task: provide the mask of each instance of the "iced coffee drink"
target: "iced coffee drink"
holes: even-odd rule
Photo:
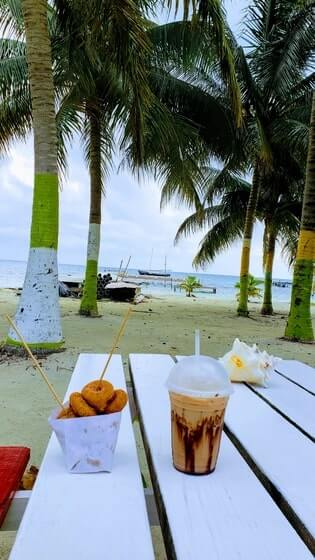
[[[176,469],[188,474],[208,474],[214,471],[217,461],[224,421],[224,416],[229,397],[232,391],[232,387],[225,369],[217,360],[204,356],[191,356],[183,359],[172,368],[167,383],[170,397],[171,409],[171,431],[173,463]]]

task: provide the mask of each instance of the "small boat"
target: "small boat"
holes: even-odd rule
[[[149,270],[151,271],[145,270],[138,270],[139,275],[144,276],[163,277],[170,277],[171,275],[171,273],[170,272],[166,272],[155,270],[157,271]]]
[[[112,282],[107,285],[105,290],[109,298],[116,301],[134,301],[135,298],[140,295],[141,289],[138,284],[135,284],[130,282],[120,281],[115,281],[117,282]]]
[[[166,265],[167,261],[166,260],[166,255],[165,258],[165,262],[164,271],[162,270],[152,270],[151,268],[153,252],[153,247],[152,249],[150,259],[150,261],[148,269],[138,269],[138,271],[139,275],[143,276],[162,277],[167,277],[167,278],[171,277],[171,272],[166,271]]]

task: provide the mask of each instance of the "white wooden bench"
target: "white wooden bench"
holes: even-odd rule
[[[315,508],[314,483],[315,459],[312,438],[312,413],[310,417],[314,369],[298,364],[298,370],[282,361],[268,389],[254,389],[242,384],[236,385],[227,410],[226,423],[217,468],[211,475],[198,477],[184,475],[173,468],[171,458],[170,425],[170,411],[165,381],[174,362],[170,356],[131,354],[130,369],[163,536],[169,560],[311,560],[314,552]],[[147,560],[154,558],[149,524],[129,409],[123,415],[112,473],[85,475],[67,474],[61,451],[54,434],[50,440],[36,484],[23,517],[10,560],[100,560],[130,559]],[[89,380],[97,378],[106,360],[106,355],[82,354],[77,363],[67,393],[81,389]],[[116,387],[125,387],[121,357],[114,356],[107,375]],[[5,528],[9,528],[12,520],[20,515],[28,497],[25,493],[14,499]],[[298,402],[303,405],[304,413],[294,405],[294,393]]]
[[[39,475],[21,523],[10,558],[12,560],[126,560],[130,558],[146,559],[150,560],[154,558],[151,536],[130,414],[127,407],[123,414],[115,456],[115,463],[112,473],[82,474],[70,474],[66,471],[61,451],[55,435],[51,436],[40,470]],[[67,393],[80,390],[89,381],[98,378],[106,361],[106,355],[81,354],[74,371]],[[107,377],[117,387],[125,387],[124,373],[120,356],[114,356],[110,364]]]
[[[234,430],[251,458],[252,466],[258,463],[259,470],[272,479],[298,519],[308,527],[298,535],[292,525],[293,520],[286,517],[286,513],[274,499],[245,460],[228,435],[223,436],[217,469],[212,475],[201,477],[188,476],[176,471],[171,464],[170,419],[168,396],[165,383],[168,373],[174,362],[168,355],[133,355],[130,358],[131,373],[140,414],[142,428],[159,507],[161,521],[169,558],[188,560],[208,558],[212,560],[276,560],[301,560],[313,557],[311,550],[315,550],[313,537],[310,533],[314,527],[314,483],[315,461],[311,441],[257,395],[245,386],[238,386],[230,401],[227,416],[227,426]],[[285,474],[286,464],[282,464],[282,452],[284,456],[284,462],[290,459],[296,468],[296,473],[290,464]],[[266,432],[259,421],[267,421]],[[301,465],[301,460],[310,461],[309,465]],[[303,456],[296,456],[301,451]]]

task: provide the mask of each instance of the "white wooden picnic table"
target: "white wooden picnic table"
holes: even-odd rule
[[[71,474],[66,471],[60,447],[54,434],[51,436],[36,483],[24,515],[9,560],[126,560],[130,558],[146,559],[150,560],[154,558],[151,536],[130,413],[128,408],[124,410],[115,456],[115,463],[112,473],[78,474]],[[107,356],[103,354],[81,354],[76,365],[66,396],[75,391],[80,391],[87,382],[98,378],[104,366]],[[113,356],[108,371],[107,377],[116,387],[126,388],[121,356]]]
[[[277,378],[271,380],[269,389],[254,392],[243,384],[235,385],[235,393],[231,396],[226,415],[226,432],[223,436],[217,469],[211,475],[194,477],[176,471],[171,463],[170,417],[168,397],[165,381],[174,362],[168,355],[146,355],[132,354],[130,358],[130,367],[153,479],[157,496],[163,530],[169,558],[184,560],[202,559],[221,560],[300,560],[312,558],[315,551],[314,541],[315,499],[314,489],[315,455],[314,446],[309,436],[301,432],[313,423],[308,405],[291,423],[286,417],[290,410],[285,401],[285,395],[291,395],[291,385],[296,392],[303,390],[286,378],[285,390]],[[265,400],[259,395],[264,391]],[[272,406],[274,399],[278,407]],[[314,369],[309,374],[315,375]],[[305,391],[307,397],[311,395]]]
[[[186,475],[175,470],[172,465],[171,454],[169,401],[165,382],[174,361],[169,355],[131,354],[130,369],[160,521],[168,559],[182,560],[311,560],[315,551],[315,497],[314,490],[315,454],[312,431],[314,411],[311,407],[314,370],[296,362],[296,368],[284,361],[278,364],[280,373],[275,373],[268,389],[259,389],[236,383],[227,410],[226,421],[217,468],[212,474],[205,476]],[[124,411],[112,472],[84,475],[70,474],[66,471],[61,450],[55,436],[51,437],[36,483],[20,526],[10,560],[112,560],[150,560],[154,557],[149,524],[129,409]],[[99,376],[107,355],[81,354],[77,363],[66,395]],[[121,357],[114,356],[107,375],[117,388],[125,386]],[[294,405],[294,394],[302,410]]]

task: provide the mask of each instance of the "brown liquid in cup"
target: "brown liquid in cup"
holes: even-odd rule
[[[224,416],[228,399],[227,397],[195,398],[170,392],[171,408],[171,425],[172,445],[173,463],[176,469],[188,474],[208,474],[214,471],[217,461],[224,421]]]

